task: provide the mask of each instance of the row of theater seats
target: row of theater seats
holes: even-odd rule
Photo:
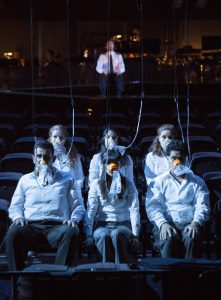
[[[33,125],[29,125],[19,121],[22,117],[14,117],[15,114],[0,114],[0,120],[9,122],[11,124],[3,124],[1,121],[0,130],[0,184],[1,198],[6,199],[10,201],[13,191],[21,175],[32,171],[34,166],[32,160],[32,151],[35,140],[33,136]],[[96,123],[91,116],[84,114],[77,114],[76,119],[74,143],[84,159],[83,162],[86,178],[91,157],[96,151],[96,145],[100,137],[102,132],[106,127],[107,122],[121,133],[121,143],[125,145],[129,144],[135,131],[136,119],[131,120],[127,115],[116,113],[112,113],[107,116],[103,115]],[[190,118],[189,135],[188,139],[192,156],[191,167],[195,173],[203,177],[207,172],[215,172],[217,178],[220,178],[221,164],[220,144],[213,138],[214,134],[210,131],[212,127],[212,121],[206,126],[198,122],[197,116],[191,113]],[[142,225],[142,239],[144,243],[143,255],[145,255],[146,251],[149,246],[145,241],[149,240],[150,230],[151,227],[148,221],[145,213],[144,204],[146,184],[143,172],[143,159],[156,134],[156,128],[166,121],[157,113],[143,113],[137,139],[130,150],[134,163],[135,182],[139,191],[139,196],[141,205]],[[41,138],[47,138],[49,128],[58,122],[58,118],[53,114],[44,113],[38,116],[37,120],[44,123],[37,123],[37,132]],[[72,114],[61,122],[66,125],[70,136],[72,135]],[[221,123],[219,114],[214,114],[214,118],[210,117],[218,127]],[[211,205],[213,209],[219,197],[211,197]],[[184,121],[187,115],[183,114],[180,118],[184,125]],[[186,136],[186,126],[183,125],[184,136]],[[3,136],[4,128],[10,128],[5,134]],[[212,194],[214,195],[214,186],[212,186]],[[7,146],[4,145],[6,140]],[[1,140],[3,145],[1,148]],[[216,188],[218,181],[216,180]],[[84,194],[86,197],[87,191]]]
[[[74,135],[78,140],[79,151],[84,155],[92,154],[91,152],[95,149],[103,130],[109,126],[119,131],[122,138],[121,144],[128,145],[133,138],[137,129],[136,118],[131,117],[118,113],[112,113],[107,116],[103,115],[95,121],[92,117],[86,114],[76,114],[75,118]],[[50,127],[59,123],[55,114],[49,114],[45,113],[36,118],[36,124],[25,124],[21,121],[22,117],[18,114],[0,114],[0,158],[6,152],[27,152],[28,143],[33,135],[40,137],[47,138]],[[221,147],[220,129],[221,127],[221,114],[216,114],[216,127],[210,127],[211,123],[204,125],[201,123],[196,123],[196,118],[192,116],[191,121],[188,126],[184,123],[182,118],[182,131],[185,141],[189,143],[191,153],[202,151],[218,151]],[[169,122],[175,124],[172,120],[166,120],[156,113],[143,113],[142,115],[137,137],[131,149],[135,151],[142,157],[148,152],[148,149],[156,134],[156,130],[162,123]],[[72,121],[72,114],[59,121],[66,126],[69,135],[73,136]],[[180,138],[182,135],[179,126],[176,126],[180,132]],[[132,119],[134,123],[132,125]]]

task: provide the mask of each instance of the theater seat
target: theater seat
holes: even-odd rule
[[[25,174],[33,171],[34,167],[32,156],[32,154],[30,153],[10,153],[8,154],[7,154],[1,159],[0,164],[0,168],[1,172],[16,172]]]
[[[0,192],[1,198],[3,198],[9,202],[9,204],[14,193],[16,187],[19,180],[23,174],[22,173],[12,172],[0,172]]]
[[[193,153],[190,163],[190,166],[194,173],[200,176],[203,176],[204,173],[209,172],[216,171],[220,171],[221,169],[221,153],[217,152],[212,152],[208,151],[210,152],[199,152]]]

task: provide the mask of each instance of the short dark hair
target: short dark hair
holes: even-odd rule
[[[187,153],[185,144],[181,141],[179,140],[173,140],[167,145],[166,150],[166,155],[169,156],[172,150],[173,151],[180,151],[182,155],[182,156],[186,156]]]
[[[41,148],[47,150],[49,150],[52,154],[53,156],[54,154],[54,150],[53,145],[49,142],[45,140],[41,140],[37,139],[34,145],[33,151],[35,154],[35,150],[38,148]]]
[[[120,161],[122,156],[121,155],[118,150],[113,149],[112,150],[108,150],[105,152],[101,154],[101,160],[103,165],[108,164],[114,162],[118,162]]]

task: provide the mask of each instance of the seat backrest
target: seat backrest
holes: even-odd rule
[[[0,113],[0,122],[1,124],[6,123],[10,124],[15,128],[18,130],[21,130],[23,127],[24,123],[23,116],[22,118],[21,114],[17,113]]]
[[[155,138],[155,136],[148,136],[150,137],[145,137],[141,139],[139,145],[137,142],[137,144],[140,148],[140,153],[142,157],[149,152],[149,148]]]
[[[53,125],[58,123],[58,120],[57,115],[56,115],[52,113],[39,113],[35,115],[35,119],[36,123],[37,124],[41,123],[50,125],[54,126]]]
[[[25,137],[17,138],[14,142],[12,146],[12,151],[15,152],[20,153],[18,152],[25,153],[33,153],[34,143],[35,145],[36,140],[43,140],[43,138],[41,137],[36,137],[36,139],[32,136],[28,136],[30,137]]]
[[[187,127],[188,129],[188,134],[191,136],[207,136],[208,134],[206,129],[205,126],[200,123],[190,123],[188,127],[187,124],[182,124],[182,128],[184,132],[184,136],[186,132],[187,134]]]
[[[11,153],[7,154],[1,159],[0,164],[0,170],[3,172],[17,172],[25,174],[28,173],[32,172],[34,167],[32,156],[32,154],[30,153]]]
[[[192,158],[190,164],[190,166],[194,173],[200,176],[207,172],[217,171],[221,170],[221,153],[217,152],[195,152],[197,153],[193,153]]]
[[[9,148],[10,144],[13,142],[16,137],[16,131],[13,125],[9,124],[0,124],[0,137],[4,139],[6,148]]]
[[[10,202],[16,188],[17,184],[19,180],[23,174],[22,173],[12,172],[0,172],[0,192],[1,198],[2,198]]]
[[[89,125],[85,124],[76,124],[74,127],[74,133],[76,136],[80,136],[84,137],[88,139],[91,139],[91,127]],[[67,125],[66,128],[68,132],[69,135],[71,136],[73,132],[73,129],[72,125]]]
[[[37,124],[36,127],[36,135],[43,138],[47,139],[49,134],[49,130],[51,126],[47,124]],[[31,124],[28,125],[23,128],[23,136],[26,137],[26,136],[29,137],[33,136],[33,125]]]
[[[161,124],[162,122],[162,118],[161,114],[157,113],[145,113],[145,112],[141,114],[141,119],[140,121],[141,125],[146,124],[156,124],[157,127],[157,124]]]
[[[138,136],[141,138],[151,136],[155,136],[157,133],[157,128],[161,127],[160,126],[160,124],[142,124],[139,129]]]
[[[218,200],[221,200],[221,168],[220,171],[214,172],[207,172],[203,174],[203,178],[210,192],[210,201],[212,209],[214,209]]]
[[[77,136],[73,137],[73,143],[76,148],[77,148],[78,152],[84,156],[87,155],[88,151],[88,142],[86,138],[82,137],[75,137]],[[69,147],[72,141],[72,137],[68,137]]]
[[[197,136],[190,136],[188,137],[190,148],[191,153],[199,152],[212,151],[216,151],[217,149],[217,147],[214,140],[211,137],[207,136],[201,136],[195,135]]]

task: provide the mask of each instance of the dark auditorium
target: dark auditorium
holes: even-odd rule
[[[0,0],[0,236],[0,300],[87,300],[91,298],[97,300],[220,300],[221,296],[219,286],[221,275],[221,13],[219,0],[99,0],[92,1],[61,0]]]

